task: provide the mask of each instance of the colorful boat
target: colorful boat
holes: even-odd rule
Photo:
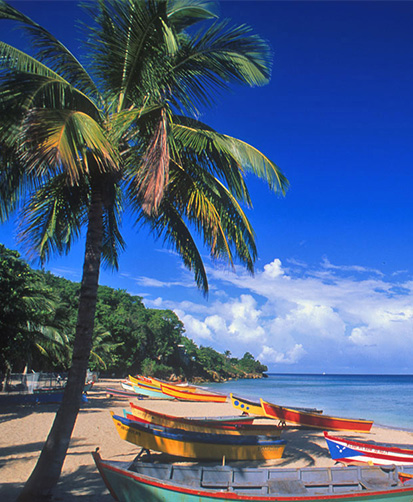
[[[154,399],[170,399],[168,400],[175,399],[171,397],[165,394],[161,391],[157,389],[153,388],[149,388],[142,385],[143,384],[137,385],[133,384],[133,388],[135,393],[141,395]]]
[[[336,461],[348,464],[358,463],[364,463],[376,465],[413,465],[413,446],[397,445],[389,445],[371,442],[364,442],[331,436],[328,432],[324,432],[324,436],[326,440],[332,459]]]
[[[409,480],[403,485],[398,477],[399,472],[397,466],[384,470],[378,467],[368,466],[351,466],[345,467],[293,469],[287,468],[252,468],[244,467],[158,464],[136,461],[128,463],[102,460],[98,452],[94,452],[93,456],[97,467],[108,489],[114,498],[120,502],[150,501],[163,502],[225,502],[230,501],[247,502],[317,502],[413,502],[413,483]]]
[[[138,406],[131,402],[130,405],[133,416],[144,423],[150,423],[167,427],[180,429],[193,432],[197,432],[221,434],[244,435],[263,435],[275,437],[279,437],[281,433],[281,429],[274,425],[240,425],[223,421],[219,421],[211,419],[191,419],[184,417],[178,417],[155,412]]]
[[[139,385],[141,384],[147,387],[155,388],[156,389],[161,390],[161,384],[169,385],[183,389],[187,389],[189,391],[196,391],[199,387],[192,386],[187,383],[173,383],[158,379],[154,377],[145,377],[141,375],[137,375],[133,377],[129,374],[129,380],[132,384]]]
[[[265,416],[264,411],[260,403],[255,402],[242,398],[235,396],[230,392],[230,399],[233,406],[235,408],[242,411],[244,413],[250,415],[261,416]]]
[[[260,402],[254,402],[240,397],[234,396],[231,392],[230,396],[231,402],[234,408],[241,410],[243,413],[255,415],[260,416],[266,416]],[[303,411],[321,414],[323,410],[319,410],[315,408],[304,408],[298,407],[300,408],[293,408],[298,410]]]
[[[144,449],[166,453],[175,456],[200,460],[246,460],[254,460],[277,459],[281,458],[285,447],[285,441],[278,438],[269,438],[261,436],[240,436],[221,434],[200,433],[186,431],[148,424],[143,424],[112,414],[112,418],[121,439],[140,446]]]
[[[125,381],[120,381],[120,385],[124,391],[131,392],[133,393],[134,392],[133,385],[129,380],[123,380]]]
[[[196,391],[189,391],[180,389],[169,385],[161,384],[161,389],[163,393],[175,399],[185,401],[206,402],[210,402],[225,403],[227,399],[226,395],[204,391],[200,391],[198,388]]]
[[[369,433],[374,422],[369,420],[344,418],[328,416],[321,414],[302,411],[292,408],[288,408],[267,402],[261,399],[261,404],[265,414],[269,418],[278,419],[282,425],[287,422],[308,427],[329,430],[342,430]]]

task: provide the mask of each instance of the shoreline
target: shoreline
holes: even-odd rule
[[[106,397],[105,387],[120,388],[119,379],[102,379],[96,383],[88,394],[88,403],[83,403],[74,430],[60,480],[54,495],[53,501],[68,502],[78,498],[83,502],[108,502],[113,500],[105,487],[92,459],[91,452],[98,448],[103,459],[130,461],[134,459],[139,452],[139,448],[120,439],[111,418],[109,410],[122,415],[124,408],[128,409],[130,400],[140,406],[167,414],[181,416],[222,416],[240,414],[232,406],[230,402],[222,403],[179,402],[172,400],[138,399],[121,397]],[[36,463],[37,459],[51,426],[58,407],[57,403],[37,405],[5,406],[0,409],[0,473],[2,481],[0,488],[0,501],[13,502]],[[250,465],[268,465],[284,467],[332,467],[335,463],[330,456],[321,430],[307,429],[290,426],[281,433],[281,438],[286,440],[285,452],[281,459],[261,462],[242,462]],[[372,441],[413,445],[413,432],[374,424],[370,434],[347,433],[335,430],[334,434],[345,437],[364,438]],[[275,423],[270,419],[260,419],[258,423]],[[158,454],[159,458],[166,455]]]

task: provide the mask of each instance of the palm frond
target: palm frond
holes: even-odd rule
[[[169,0],[167,3],[167,12],[168,20],[174,25],[176,29],[180,31],[187,28],[192,25],[201,21],[217,18],[218,3],[216,1],[206,0]]]
[[[245,186],[240,185],[240,180],[237,176],[235,185],[234,180],[223,167],[226,161],[233,168],[232,160],[241,171],[254,173],[258,177],[266,181],[271,190],[275,192],[279,191],[284,195],[288,187],[288,181],[275,163],[254,147],[243,141],[217,132],[197,121],[181,117],[173,126],[174,140],[181,142],[183,146],[194,151],[200,157],[204,151],[209,154],[209,159],[218,170],[225,176],[230,190],[245,201]]]
[[[35,171],[39,176],[43,176],[52,170],[59,172],[62,168],[66,173],[71,184],[77,184],[81,178],[89,173],[89,166],[88,157],[91,156],[101,172],[115,171],[119,169],[118,153],[108,140],[99,124],[85,113],[68,110],[33,109],[28,113],[22,129],[22,139],[24,147],[21,153],[22,161],[25,161],[29,171]]]
[[[149,217],[140,211],[137,221],[148,226],[156,239],[163,238],[164,244],[175,250],[183,260],[184,266],[194,273],[194,278],[197,285],[203,292],[206,295],[208,291],[208,281],[202,257],[187,225],[179,212],[169,200],[165,197],[162,202],[162,210],[154,217]],[[137,202],[132,200],[132,204]]]
[[[159,121],[142,159],[141,165],[135,181],[139,197],[144,211],[148,214],[154,214],[157,212],[169,179],[169,148],[168,144],[166,122],[164,115],[162,113]]]
[[[180,102],[187,110],[197,110],[203,106],[209,106],[214,103],[219,92],[223,90],[227,90],[234,84],[239,84],[251,86],[261,86],[267,84],[271,73],[272,55],[268,44],[259,37],[251,33],[251,29],[246,25],[230,27],[227,21],[213,23],[208,29],[200,31],[194,36],[181,39],[181,47],[174,60],[171,76],[175,83],[170,96],[178,107]]]
[[[65,46],[44,28],[19,11],[2,0],[0,0],[0,19],[6,19],[15,21],[21,24],[31,38],[32,44],[37,53],[37,58],[50,68],[54,69],[58,73],[73,84],[84,93],[99,96],[98,89],[86,70],[69,49]]]
[[[55,252],[60,254],[67,253],[72,245],[80,235],[81,228],[86,219],[89,194],[88,188],[83,185],[71,186],[67,184],[65,174],[57,176],[35,192],[22,210],[19,228],[20,241],[30,256],[39,258],[44,263]]]

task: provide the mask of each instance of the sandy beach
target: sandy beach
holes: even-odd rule
[[[107,397],[105,390],[108,386],[120,389],[119,380],[99,380],[88,394],[88,403],[84,403],[79,414],[59,484],[55,492],[55,500],[62,502],[79,499],[83,502],[108,502],[113,500],[104,485],[96,469],[90,453],[99,447],[102,458],[117,460],[131,460],[139,453],[139,448],[120,439],[113,424],[109,411],[112,410],[119,414],[123,414],[123,409],[129,407],[129,398]],[[0,408],[0,501],[5,502],[14,501],[20,489],[31,472],[34,466],[52,424],[58,405],[52,404],[34,405],[9,406]],[[293,467],[312,466],[333,466],[334,462],[330,457],[321,431],[288,427],[281,436],[287,443],[283,458],[266,463],[272,465]],[[136,404],[154,410],[173,415],[188,416],[218,416],[238,414],[229,402],[222,404],[196,403],[146,399],[134,400]],[[413,433],[405,431],[384,428],[373,426],[371,434],[361,435],[340,433],[341,436],[364,438],[376,441],[413,445]]]

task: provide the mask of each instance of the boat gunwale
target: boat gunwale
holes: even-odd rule
[[[413,496],[413,486],[403,486],[389,487],[379,490],[368,490],[357,492],[337,493],[318,495],[295,494],[287,495],[248,495],[227,491],[197,488],[190,487],[178,484],[171,481],[163,481],[154,477],[132,471],[116,466],[101,459],[99,453],[92,453],[99,471],[104,468],[132,479],[137,482],[165,490],[191,495],[189,496],[206,497],[212,499],[218,499],[246,501],[267,502],[307,502],[325,500],[324,501],[341,499],[344,500],[351,500],[357,498],[391,495],[411,492]],[[113,492],[113,488],[108,488],[111,486],[106,477],[102,475],[103,480],[111,493]]]
[[[339,417],[302,411],[292,408],[288,408],[283,406],[268,402],[260,398],[260,401],[265,414],[268,418],[283,420],[305,426],[323,429],[323,428],[331,430],[350,430],[354,432],[358,432],[369,433],[374,422],[371,420],[359,419],[355,419],[343,417]],[[280,419],[279,417],[272,416],[265,410],[265,406],[277,408],[295,414],[298,418],[299,416],[313,418],[319,421],[336,421],[342,424],[364,424],[366,427],[371,426],[367,429],[369,430],[352,428],[350,429],[343,429],[332,426],[332,427],[325,424],[321,425],[309,424],[304,424],[300,422],[285,418]]]

